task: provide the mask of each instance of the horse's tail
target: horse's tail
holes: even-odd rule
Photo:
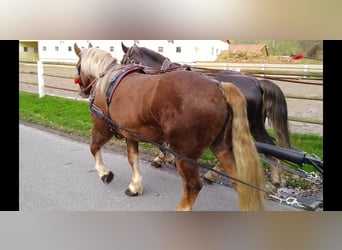
[[[257,188],[262,189],[265,183],[265,178],[263,168],[259,159],[259,156],[253,141],[249,126],[247,114],[247,106],[245,98],[238,88],[232,84],[227,82],[222,82],[222,91],[226,101],[232,109],[233,113],[232,126],[232,137],[233,151],[237,175],[236,178],[258,188],[251,187],[242,183],[236,183],[235,187],[239,197],[239,205],[241,210],[263,210],[264,198],[263,192],[257,189]]]
[[[280,87],[271,81],[266,79],[261,79],[263,80],[258,80],[258,83],[263,92],[263,118],[264,122],[268,117],[268,123],[272,126],[277,145],[281,147],[291,148],[289,127],[288,122],[288,116],[287,105],[286,101],[285,96]]]

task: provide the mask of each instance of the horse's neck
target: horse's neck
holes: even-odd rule
[[[146,65],[153,68],[160,69],[162,67],[163,63],[163,61],[156,60],[153,58],[147,57],[140,62],[141,63],[143,63],[141,64]]]
[[[160,56],[153,56],[153,54],[150,58],[149,63],[148,65],[145,61],[145,64],[151,67],[157,68],[163,70],[165,70],[171,67],[180,67],[181,65],[177,63],[170,61],[170,59],[159,54],[158,55]]]
[[[91,76],[97,78],[101,76],[103,74],[105,74],[108,69],[109,65],[111,65],[112,61],[98,61],[98,62],[94,64],[91,68],[90,73]]]

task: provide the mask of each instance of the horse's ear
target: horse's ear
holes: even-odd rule
[[[123,43],[122,41],[121,43],[122,49],[124,53],[127,53],[128,49],[128,47],[126,47]]]
[[[92,48],[93,46],[89,41],[88,48]]]
[[[80,56],[81,51],[79,47],[78,47],[76,43],[74,43],[74,49],[77,56]]]

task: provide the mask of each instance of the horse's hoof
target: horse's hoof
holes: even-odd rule
[[[107,184],[111,182],[113,180],[114,176],[115,175],[111,172],[108,172],[110,173],[101,177],[101,178],[103,182],[103,183]]]
[[[138,194],[138,192],[134,193],[133,193],[128,189],[126,189],[125,193],[126,195],[131,197],[139,195]]]
[[[155,162],[152,162],[151,165],[152,166],[156,168],[161,168],[162,166],[163,165]]]
[[[205,177],[203,177],[203,179],[204,183],[212,185],[210,184],[213,184],[213,181]]]

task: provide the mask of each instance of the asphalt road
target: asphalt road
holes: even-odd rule
[[[124,193],[130,181],[131,175],[130,167],[126,156],[119,153],[111,152],[107,149],[103,149],[103,158],[115,175],[114,180],[109,184],[103,184],[94,168],[94,162],[89,149],[89,144],[71,139],[57,134],[37,129],[23,124],[19,124],[19,211],[175,211],[182,194],[181,180],[176,171],[172,172],[152,167],[148,161],[140,160],[141,169],[143,174],[144,192],[142,196],[128,197]],[[239,211],[236,192],[230,187],[214,183],[210,185],[204,185],[193,208],[194,211]],[[271,200],[267,200],[265,211],[303,211],[304,210]]]

